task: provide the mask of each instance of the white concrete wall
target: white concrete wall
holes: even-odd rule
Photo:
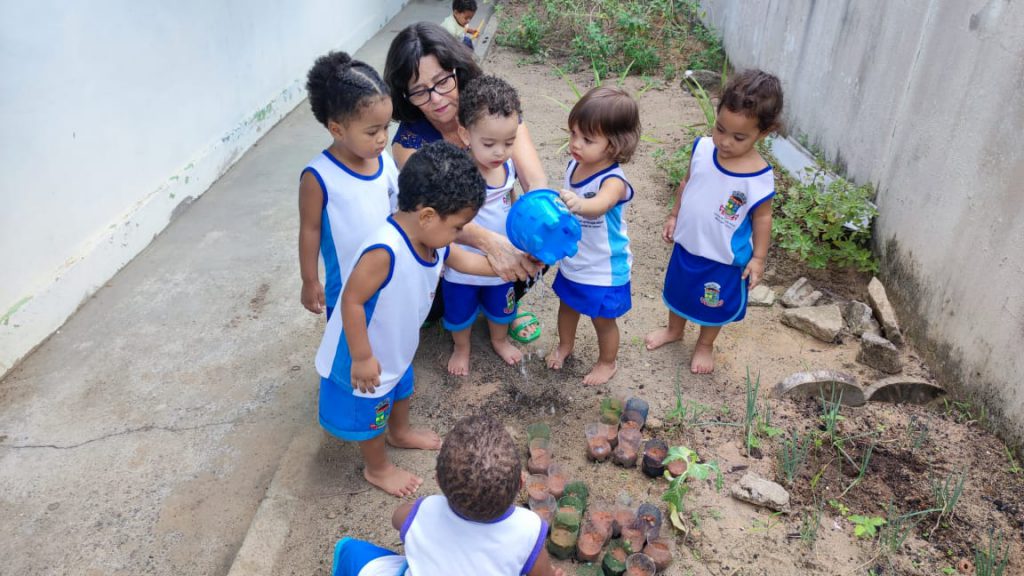
[[[263,134],[305,98],[304,76],[316,57],[332,48],[354,52],[402,8],[407,0],[200,1],[108,0],[77,2],[0,0],[0,375],[55,330],[90,296],[166,227],[175,212],[197,198]]]
[[[883,276],[911,336],[943,383],[987,405],[1011,437],[1024,438],[1024,258],[1024,2],[1007,0],[703,0],[709,22],[721,31],[729,57],[739,67],[760,67],[780,76],[786,89],[788,125],[841,165],[853,180],[876,184],[880,213],[874,237],[883,263]]]

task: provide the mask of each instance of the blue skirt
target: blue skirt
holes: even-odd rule
[[[699,325],[720,326],[744,319],[747,303],[747,280],[742,279],[743,268],[724,264],[699,256],[691,254],[676,243],[667,269],[663,294],[663,301],[673,313]]]
[[[551,287],[562,302],[583,315],[593,318],[617,318],[622,316],[631,309],[631,298],[630,283],[614,287],[586,285],[572,281],[564,277],[559,271]]]

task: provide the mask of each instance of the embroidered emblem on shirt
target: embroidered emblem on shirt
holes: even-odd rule
[[[703,305],[713,308],[721,307],[725,301],[720,299],[720,294],[721,286],[717,283],[714,282],[704,283],[704,295],[700,300]]]
[[[738,213],[741,207],[746,204],[747,198],[746,194],[741,191],[733,191],[730,195],[727,201],[719,207],[719,213],[730,221],[734,221],[739,217]]]

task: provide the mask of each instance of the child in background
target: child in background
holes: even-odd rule
[[[331,315],[315,362],[321,378],[319,401],[319,422],[329,432],[344,440],[358,442],[365,463],[364,477],[375,486],[394,496],[408,496],[420,486],[422,479],[390,463],[384,441],[397,448],[439,449],[442,441],[433,431],[411,429],[409,421],[409,400],[414,390],[412,363],[419,341],[419,330],[430,309],[444,265],[470,274],[494,274],[485,257],[449,246],[463,226],[473,219],[485,198],[483,179],[465,152],[446,142],[429,144],[412,156],[399,176],[399,210],[364,240],[340,298],[340,313]]]
[[[478,8],[476,0],[453,0],[452,5],[452,14],[442,21],[441,26],[454,36],[458,40],[462,41],[466,45],[472,50],[474,49],[472,38],[477,34],[478,30],[467,26],[474,17]]]
[[[632,258],[624,215],[626,203],[632,199],[634,192],[620,166],[631,158],[640,139],[640,123],[637,103],[624,91],[618,88],[596,87],[587,92],[570,111],[569,119],[571,160],[567,168],[565,182],[568,189],[561,192],[561,199],[580,222],[582,234],[577,255],[561,260],[553,288],[560,299],[558,315],[558,345],[547,357],[548,368],[559,370],[573,349],[580,314],[590,316],[597,332],[599,351],[599,358],[582,382],[586,385],[604,384],[615,374],[617,353],[620,339],[616,319],[631,309],[630,278]]]
[[[437,480],[443,495],[434,495],[403,504],[394,511],[391,521],[404,543],[406,556],[400,556],[366,542],[345,538],[336,544],[333,576],[393,576],[397,574],[461,576],[479,575],[498,576],[564,576],[564,572],[552,566],[544,545],[548,528],[545,522],[532,511],[513,505],[522,484],[521,466],[516,445],[501,423],[489,416],[475,415],[460,420],[446,437],[437,460]]]
[[[329,317],[338,300],[344,279],[342,272],[351,269],[356,251],[369,233],[375,229],[394,211],[397,200],[397,169],[386,148],[392,105],[388,87],[373,68],[343,52],[331,52],[317,59],[306,78],[309,99],[315,118],[327,128],[332,138],[331,145],[311,161],[302,172],[299,191],[300,228],[299,237],[299,260],[302,282],[301,301],[304,307],[315,314],[326,312]],[[325,266],[325,280],[323,286],[319,281],[318,256],[322,254]]]
[[[472,81],[461,91],[459,103],[459,132],[487,186],[487,200],[472,222],[504,236],[506,219],[514,199],[515,168],[510,157],[519,125],[521,106],[516,90],[502,79],[492,76],[482,76]],[[448,371],[455,376],[465,376],[469,373],[472,325],[481,309],[486,317],[493,349],[508,365],[522,361],[522,353],[510,342],[508,328],[516,316],[515,284],[496,277],[467,275],[450,268],[444,274],[442,293],[444,300],[444,327],[452,332],[455,347],[448,363]],[[458,245],[463,249],[478,254],[482,253],[473,247]]]
[[[734,76],[729,82],[718,105],[717,118],[711,138],[698,138],[693,145],[688,177],[679,185],[678,197],[664,227],[662,239],[675,245],[666,273],[663,298],[669,310],[668,326],[646,335],[646,345],[649,351],[682,338],[687,320],[699,325],[700,329],[691,362],[691,373],[706,374],[714,370],[713,344],[723,325],[741,320],[745,316],[748,286],[755,287],[763,277],[770,240],[774,178],[772,168],[756,150],[755,144],[779,127],[783,103],[782,86],[776,77],[758,70],[748,70]]]

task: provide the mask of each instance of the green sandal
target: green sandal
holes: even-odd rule
[[[508,332],[509,337],[518,342],[523,344],[527,344],[536,340],[541,336],[542,329],[538,317],[532,312],[519,312],[509,325]],[[518,334],[525,329],[533,326],[537,327],[530,336],[524,337]],[[525,322],[517,324],[516,321],[522,318],[528,318]]]

